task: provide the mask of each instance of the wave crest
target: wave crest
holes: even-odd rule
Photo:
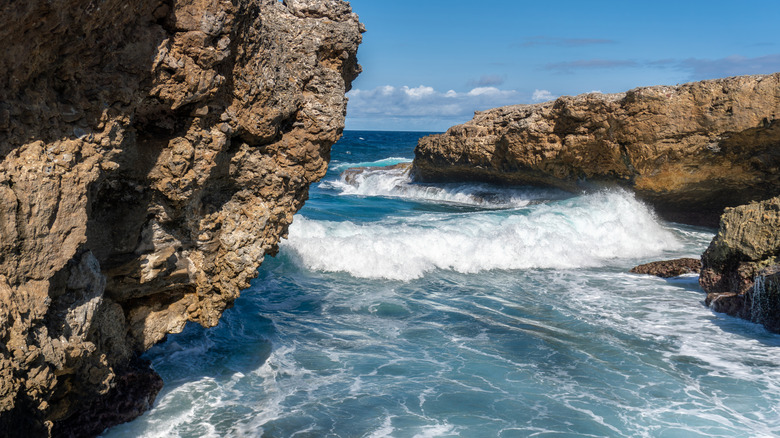
[[[439,269],[468,273],[497,269],[574,268],[601,266],[617,259],[648,257],[679,248],[681,244],[673,233],[660,224],[653,213],[632,195],[619,189],[508,211],[489,211],[465,214],[427,214],[414,217],[388,218],[378,222],[363,224],[312,220],[298,215],[290,228],[289,237],[281,246],[297,255],[300,263],[308,269],[332,272],[345,272],[360,278],[381,278],[406,281],[421,277],[427,272]]]
[[[339,179],[323,182],[320,187],[337,191],[340,195],[353,196],[400,198],[413,201],[463,205],[489,209],[499,209],[523,207],[529,204],[543,200],[564,198],[570,195],[559,190],[527,187],[519,188],[499,187],[487,184],[426,184],[413,182],[411,175],[411,160],[395,162],[396,158],[370,163],[363,163],[359,166],[343,167]]]

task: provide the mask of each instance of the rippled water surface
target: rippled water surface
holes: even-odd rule
[[[539,188],[478,185],[428,185],[412,183],[401,163],[411,161],[418,133],[348,132],[334,150],[330,174],[311,190],[311,199],[297,217],[277,257],[265,260],[258,277],[214,330],[192,326],[147,353],[166,385],[152,410],[135,421],[106,432],[104,437],[528,437],[756,437],[780,435],[780,338],[755,325],[708,311],[695,276],[668,280],[626,273],[638,263],[702,253],[714,231],[663,222],[630,194],[620,191],[595,192],[577,196]],[[347,181],[339,176],[342,171],[355,165],[374,168]]]

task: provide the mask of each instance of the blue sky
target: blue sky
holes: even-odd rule
[[[539,102],[559,96],[596,91],[611,93],[647,85],[673,84],[734,75],[780,72],[780,0],[750,1],[639,1],[559,0],[552,2],[508,0],[476,1],[452,0],[353,0],[349,2],[368,29],[357,55],[364,71],[353,84],[347,116],[347,130],[375,130],[445,131],[449,126],[470,120],[474,111],[510,104]]]

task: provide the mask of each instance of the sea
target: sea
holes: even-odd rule
[[[411,162],[416,141],[426,133],[347,131],[333,149],[328,174],[312,187],[305,207],[296,215],[277,256],[266,257],[255,280],[212,330],[192,324],[144,354],[166,383],[152,409],[134,421],[105,431],[103,437],[628,437],[780,437],[780,337],[755,324],[713,312],[703,304],[705,296],[694,274],[667,280],[628,272],[636,264],[681,257],[700,257],[717,230],[665,222],[629,192],[614,189],[575,194],[537,187],[503,187],[471,183],[429,184],[413,182],[402,163]],[[345,178],[342,172],[353,167],[369,168]]]

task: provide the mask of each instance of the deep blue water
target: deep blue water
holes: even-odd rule
[[[106,432],[105,437],[648,437],[755,437],[780,435],[780,338],[758,326],[711,312],[702,303],[704,296],[694,276],[668,280],[626,273],[635,264],[674,257],[698,256],[709,243],[714,230],[665,223],[627,192],[607,191],[574,196],[556,191],[525,187],[499,188],[483,185],[425,185],[411,183],[403,169],[384,167],[411,160],[419,133],[348,132],[333,149],[331,168],[324,181],[312,187],[311,198],[294,222],[278,256],[264,260],[259,276],[213,330],[192,325],[146,354],[166,382],[154,408],[139,419]],[[343,170],[355,165],[377,167],[347,183],[339,176]]]

